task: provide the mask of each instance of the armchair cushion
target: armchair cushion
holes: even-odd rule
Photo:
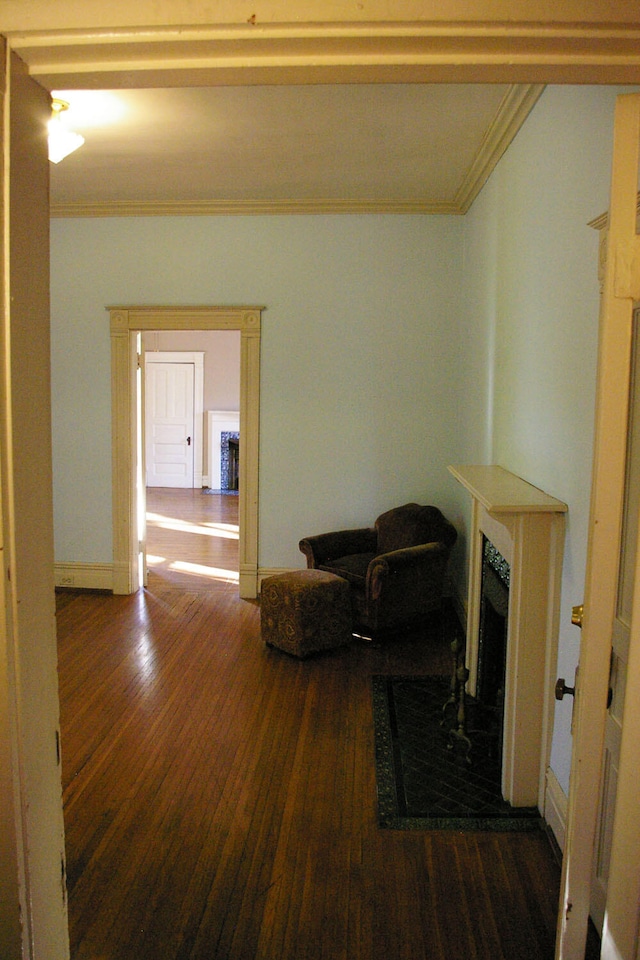
[[[334,563],[337,558],[354,555],[370,553],[373,557],[377,551],[377,531],[373,528],[360,528],[327,533],[305,538],[299,542],[299,549],[306,555],[309,568]]]
[[[337,558],[322,565],[322,569],[340,576],[348,581],[364,590],[369,566],[371,562],[375,557],[375,553],[359,553]]]

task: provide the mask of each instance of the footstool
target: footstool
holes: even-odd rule
[[[263,581],[261,589],[261,627],[263,640],[268,646],[277,648],[295,656],[303,658],[315,652],[337,648],[352,641],[352,629],[349,583],[338,575],[315,569],[306,569],[270,576]]]

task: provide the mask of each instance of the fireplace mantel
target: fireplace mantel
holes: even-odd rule
[[[469,670],[469,692],[475,695],[476,688],[482,578],[482,551],[484,536],[491,542],[510,565],[509,609],[508,613],[502,767],[503,797],[515,806],[537,806],[543,812],[546,775],[550,754],[553,713],[553,690],[556,669],[560,590],[567,505],[499,466],[449,466],[449,471],[472,495],[468,608],[467,613],[467,666]]]
[[[567,505],[551,496],[498,465],[467,465],[463,466],[450,466],[449,470],[460,483],[491,513],[527,513],[534,512],[563,513],[567,511]]]

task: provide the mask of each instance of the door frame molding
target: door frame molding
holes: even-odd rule
[[[214,306],[107,306],[110,316],[112,383],[112,463],[113,593],[130,595],[140,588],[138,526],[137,472],[138,420],[136,406],[137,342],[140,332],[156,330],[239,330],[241,335],[240,362],[240,456],[244,471],[239,493],[239,596],[248,599],[256,598],[258,590],[258,492],[261,314],[265,307],[247,306],[228,307]]]
[[[145,387],[145,407],[144,414],[146,423],[146,404],[147,400],[146,387],[147,363],[185,363],[194,365],[193,446],[194,466],[193,470],[192,487],[195,489],[202,486],[203,468],[203,426],[204,404],[204,351],[152,351],[145,349],[143,344]]]

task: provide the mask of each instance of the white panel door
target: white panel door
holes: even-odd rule
[[[635,443],[629,444],[629,409],[633,394],[633,304],[640,300],[640,240],[636,232],[638,177],[640,162],[640,94],[618,96],[616,104],[606,263],[601,309],[593,476],[579,670],[574,711],[572,763],[556,949],[556,960],[583,960],[590,902],[599,895],[601,903],[595,914],[603,917],[602,960],[635,960],[638,956],[638,934],[640,914],[640,819],[638,815],[638,744],[640,740],[640,568],[634,548],[636,520],[632,512],[625,513],[625,493],[629,507],[635,507],[634,474],[626,469]],[[599,889],[593,890],[592,868],[599,816],[602,825],[597,867]],[[598,808],[604,761],[604,802],[614,813]],[[614,695],[608,710],[608,691],[611,682]],[[630,569],[620,570],[620,558]],[[626,551],[623,537],[630,538]]]
[[[146,369],[146,461],[148,486],[180,487],[187,488],[194,486],[194,365],[190,363],[151,362],[147,358]]]
[[[633,602],[634,579],[638,538],[638,519],[640,507],[640,337],[638,328],[640,310],[634,311],[633,356],[629,411],[628,445],[619,572],[615,617],[613,622],[608,705],[605,729],[600,805],[594,856],[591,898],[591,916],[601,934],[603,926],[606,906],[607,889],[622,735],[622,726],[629,651],[630,630]]]

